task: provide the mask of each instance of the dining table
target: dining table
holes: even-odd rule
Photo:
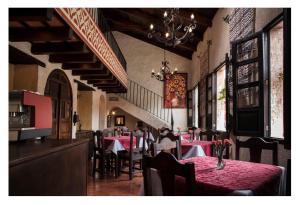
[[[196,182],[195,191],[195,195],[202,195],[206,196],[213,195],[263,195],[267,196],[272,195],[284,195],[285,185],[285,171],[284,167],[277,166],[268,164],[258,163],[236,160],[224,159],[225,167],[222,169],[216,169],[217,158],[208,156],[203,157],[195,157],[181,160],[178,162],[183,163],[192,162],[195,166],[195,176]],[[181,182],[182,184],[182,178],[178,178],[176,188],[178,195],[183,192]]]
[[[217,158],[208,156],[197,157],[181,160],[178,161],[183,164],[190,162],[194,163],[195,169],[195,187],[193,195],[198,196],[285,196],[286,172],[284,167],[267,164],[249,162],[245,161],[225,159],[225,167],[222,169],[216,169]],[[161,181],[159,173],[154,168],[150,169],[151,178],[152,194],[158,196],[162,196],[163,194]],[[176,175],[174,188],[175,190],[175,195],[180,196],[186,195],[184,178]],[[140,191],[140,195],[144,195],[144,186],[142,182]]]
[[[212,156],[212,141],[208,141],[191,139],[191,134],[187,133],[181,134],[177,133],[174,135],[180,137],[181,144],[182,158],[185,159],[193,157],[210,156]]]
[[[129,152],[130,146],[130,136],[111,136],[109,137],[104,137],[104,146],[106,150],[108,150],[117,155],[118,151],[128,150]],[[137,147],[136,146],[136,138],[134,135],[133,140],[133,148]],[[143,146],[143,142],[142,137],[139,142],[139,147],[142,148]],[[146,141],[145,143],[145,150],[149,149],[148,148],[148,145]]]

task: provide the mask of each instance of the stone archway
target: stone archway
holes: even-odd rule
[[[61,69],[56,69],[49,74],[44,92],[46,96],[50,96],[52,100],[52,114],[53,118],[52,123],[52,134],[49,138],[60,139],[71,139],[72,135],[72,104],[73,106],[72,89],[70,83],[65,73]]]

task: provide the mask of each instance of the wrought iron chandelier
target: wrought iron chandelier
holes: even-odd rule
[[[170,46],[174,47],[177,45],[182,44],[186,42],[194,35],[193,31],[196,27],[197,23],[195,19],[193,12],[190,16],[190,20],[189,24],[185,26],[183,25],[183,21],[179,14],[179,8],[171,8],[173,9],[168,9],[164,12],[163,17],[163,25],[158,25],[150,24],[149,28],[150,30],[148,34],[148,38],[154,38],[160,42],[165,44],[166,46]]]
[[[168,65],[169,63],[166,59],[166,54],[164,49],[164,60],[162,62],[162,67],[161,67],[159,72],[155,73],[154,69],[152,70],[151,77],[155,77],[157,80],[161,81],[165,81],[166,79],[170,79],[173,75],[177,73],[177,68],[175,67],[174,71],[171,71],[171,69]]]

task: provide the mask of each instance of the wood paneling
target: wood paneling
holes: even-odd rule
[[[9,148],[9,195],[26,196],[45,196],[68,195],[87,195],[87,175],[88,145],[89,141],[88,139],[80,140],[52,140],[46,139],[46,141],[29,141],[25,143],[10,143]]]

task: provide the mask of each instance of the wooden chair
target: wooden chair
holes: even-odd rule
[[[109,151],[105,150],[104,145],[104,138],[103,134],[100,130],[96,130],[98,131],[94,132],[94,138],[95,144],[94,142],[93,157],[93,176],[95,177],[96,170],[97,171],[99,171],[101,175],[104,175],[105,169],[108,169],[113,168],[115,173],[116,178],[117,176],[117,159],[116,157],[112,155],[111,151]],[[98,169],[97,166],[97,159],[98,161]],[[99,167],[100,165],[100,169]]]
[[[165,152],[161,152],[155,157],[144,156],[144,163],[143,167],[144,167],[143,173],[144,185],[144,192],[146,196],[156,195],[155,191],[157,191],[157,187],[152,186],[154,179],[152,176],[153,168],[159,176],[161,183],[162,193],[161,194],[167,196],[172,196],[176,195],[175,182],[176,184],[176,176],[182,176],[185,180],[185,191],[184,195],[194,195],[195,191],[195,170],[194,163],[188,162],[190,163],[183,164],[179,163],[173,155]]]
[[[250,152],[250,161],[253,162],[260,163],[261,161],[261,153],[263,149],[270,150],[272,150],[273,165],[278,165],[278,142],[274,141],[275,142],[268,142],[261,138],[257,137],[252,137],[245,141],[241,141],[237,139],[236,140],[236,159],[239,160],[240,147],[241,148],[249,148]]]
[[[211,130],[207,130],[205,131],[201,131],[200,134],[200,138],[203,139],[204,134],[206,136],[206,140],[209,141],[211,141],[215,138],[216,132],[215,132]]]
[[[136,145],[134,149],[133,137],[134,139],[133,132],[131,132],[130,137],[130,144],[129,151],[125,150],[123,151],[118,151],[118,165],[119,171],[118,169],[119,176],[121,172],[129,174],[129,177],[130,181],[133,177],[133,175],[135,168],[135,164],[136,162],[140,162],[140,169],[142,169],[142,165],[143,153],[145,153],[145,137],[142,137],[143,143],[143,145],[141,149],[139,146],[141,138],[137,137],[136,138]],[[128,162],[128,172],[122,170],[122,166],[121,162],[125,163]]]
[[[194,139],[197,140],[202,140],[202,136],[200,135],[201,131],[201,130],[202,129],[198,128],[194,130]]]
[[[169,133],[161,139],[158,143],[153,143],[153,156],[156,156],[159,152],[163,151],[165,152],[169,152],[175,155],[178,160],[182,159],[181,143],[180,139],[176,136],[173,135],[173,133]]]
[[[130,136],[130,132],[126,131],[127,132],[123,132],[122,135],[123,136]]]

